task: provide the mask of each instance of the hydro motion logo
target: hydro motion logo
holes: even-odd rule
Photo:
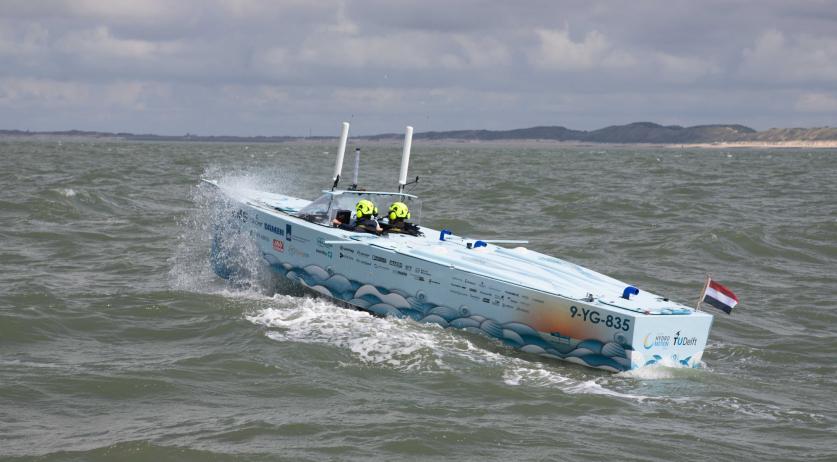
[[[643,341],[643,345],[645,349],[650,349],[656,347],[663,348],[668,347],[671,343],[671,337],[667,335],[654,334],[650,333],[644,337]]]

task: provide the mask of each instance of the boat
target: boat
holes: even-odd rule
[[[412,140],[412,126],[406,129],[397,191],[366,191],[356,186],[360,153],[356,152],[352,186],[339,188],[349,125],[343,122],[331,188],[323,190],[319,198],[310,200],[262,191],[227,188],[212,179],[202,180],[218,190],[232,206],[234,221],[272,269],[282,277],[350,307],[380,315],[407,318],[488,336],[525,352],[613,372],[621,372],[657,364],[678,367],[700,367],[713,316],[584,267],[524,247],[525,241],[476,239],[422,226],[420,198],[405,191]],[[335,226],[335,218],[346,218],[364,198],[383,208],[396,201],[407,204],[419,232],[374,234]],[[222,250],[223,233],[215,232],[211,261],[218,276],[229,276],[230,255]]]

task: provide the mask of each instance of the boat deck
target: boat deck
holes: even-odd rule
[[[477,248],[468,248],[467,243],[474,243],[475,239],[448,234],[445,241],[439,240],[439,230],[421,227],[425,235],[419,237],[400,234],[379,236],[357,233],[327,227],[299,220],[311,226],[326,229],[336,240],[359,241],[404,255],[453,268],[468,273],[498,280],[573,300],[586,300],[592,304],[652,315],[687,315],[696,313],[694,309],[643,290],[627,299],[621,297],[624,290],[629,284],[569,262],[521,247],[511,249],[491,244]],[[242,200],[272,213],[293,214],[307,205],[310,201],[279,194],[240,189],[236,191],[227,191]]]

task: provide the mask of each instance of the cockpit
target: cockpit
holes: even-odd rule
[[[297,212],[296,216],[310,222],[331,227],[334,219],[340,215],[341,222],[345,222],[345,218],[354,217],[356,204],[363,199],[372,201],[379,210],[379,219],[387,218],[389,207],[393,202],[402,202],[408,206],[411,215],[410,222],[416,225],[420,225],[421,209],[421,200],[416,196],[404,193],[339,190],[330,191],[326,190],[321,196]]]

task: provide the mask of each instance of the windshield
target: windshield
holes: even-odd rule
[[[408,206],[411,217],[408,221],[416,225],[420,225],[421,207],[421,201],[415,196],[408,194],[381,192],[351,191],[326,191],[323,195],[300,210],[297,214],[300,218],[329,227],[339,211],[349,211],[353,218],[357,202],[363,199],[372,201],[379,210],[378,220],[387,221],[389,206],[394,202],[402,202]]]

